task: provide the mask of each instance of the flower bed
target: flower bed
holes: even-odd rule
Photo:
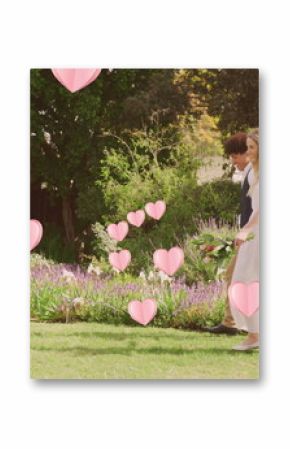
[[[31,265],[31,318],[40,321],[62,321],[69,322],[73,320],[91,321],[119,324],[134,324],[127,310],[129,302],[133,300],[143,300],[147,298],[153,298],[157,301],[158,311],[151,325],[161,327],[197,328],[218,323],[222,319],[224,303],[222,298],[224,291],[224,284],[220,280],[206,284],[200,282],[191,286],[186,285],[184,278],[170,278],[162,273],[154,272],[147,274],[142,272],[138,278],[124,273],[103,274],[100,270],[90,268],[86,271],[77,265],[56,264],[34,256]]]

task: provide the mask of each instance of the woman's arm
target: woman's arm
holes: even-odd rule
[[[259,222],[259,210],[255,210],[257,211],[253,211],[249,219],[249,220],[239,232],[236,237],[236,240],[240,240],[245,241],[252,230]]]

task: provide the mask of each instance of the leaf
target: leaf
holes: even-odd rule
[[[202,234],[202,237],[203,239],[208,241],[209,242],[213,242],[215,240],[214,236],[213,236],[210,234]]]

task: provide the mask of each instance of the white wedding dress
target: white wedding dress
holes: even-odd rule
[[[249,234],[253,233],[254,237],[252,240],[246,241],[241,245],[239,249],[231,283],[238,282],[248,283],[256,281],[259,281],[259,181],[255,178],[254,170],[250,170],[248,179],[250,187],[249,192],[251,199],[252,209],[252,213],[247,224],[242,228],[237,237],[237,238],[246,239]],[[259,333],[259,310],[249,317],[242,314],[236,307],[231,304],[231,311],[238,329],[242,329],[254,333]]]

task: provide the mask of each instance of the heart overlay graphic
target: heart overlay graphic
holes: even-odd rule
[[[184,261],[184,254],[182,249],[178,247],[173,247],[168,251],[164,249],[159,249],[154,252],[153,257],[154,265],[168,275],[171,276],[180,268]]]
[[[153,319],[156,314],[157,310],[157,304],[155,300],[153,299],[146,299],[142,302],[137,300],[133,301],[131,301],[128,305],[128,312],[133,320],[145,326],[146,325]]]
[[[158,202],[153,203],[151,202],[146,204],[145,206],[145,210],[148,215],[153,218],[157,220],[159,220],[164,214],[166,210],[166,205],[164,201],[160,200],[156,201]]]
[[[145,212],[142,210],[138,210],[135,212],[129,212],[127,215],[127,219],[129,223],[135,226],[140,227],[143,223],[145,219]]]
[[[41,224],[38,220],[33,219],[31,220],[30,221],[30,251],[34,249],[40,242],[42,238],[43,234],[43,228]]]
[[[236,283],[231,284],[228,290],[229,297],[231,305],[235,307],[244,315],[248,317],[252,316],[259,308],[259,282],[252,282],[247,284],[239,282],[234,282]]]
[[[124,271],[127,267],[131,261],[131,254],[129,250],[122,250],[118,252],[113,252],[109,254],[109,261],[112,266],[120,271]]]
[[[127,222],[126,221],[122,221],[117,224],[111,224],[107,227],[107,231],[111,238],[112,238],[118,241],[122,241],[126,236],[128,233],[129,227]]]
[[[101,69],[52,69],[53,74],[58,81],[72,93],[74,93],[82,89],[90,84],[100,75]]]

